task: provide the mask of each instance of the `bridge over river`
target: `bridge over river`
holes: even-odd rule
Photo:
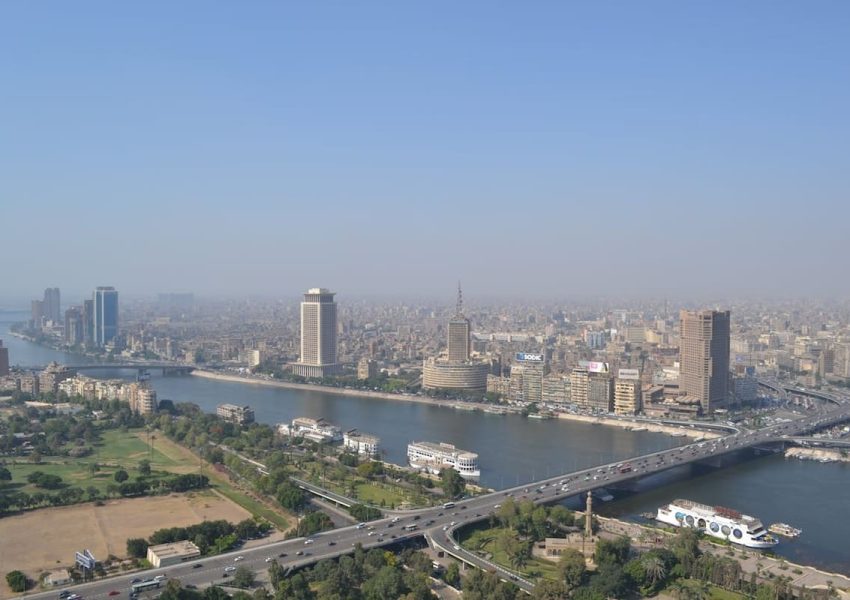
[[[532,591],[534,583],[507,569],[460,547],[453,534],[460,527],[486,520],[506,498],[527,499],[540,504],[550,504],[606,486],[611,486],[657,473],[682,465],[709,460],[745,449],[785,443],[808,436],[814,432],[850,420],[850,403],[848,399],[819,393],[831,406],[807,416],[753,431],[739,431],[723,437],[635,457],[629,460],[629,471],[620,464],[608,464],[567,473],[528,484],[457,501],[456,505],[405,511],[388,511],[383,518],[371,522],[366,526],[351,526],[316,534],[311,539],[298,538],[237,551],[146,572],[147,578],[162,574],[180,579],[181,583],[200,586],[225,583],[223,567],[233,565],[236,557],[241,556],[239,564],[256,571],[264,570],[273,559],[288,568],[297,569],[327,558],[333,558],[353,551],[355,545],[360,544],[366,549],[393,545],[422,537],[431,547],[467,564],[497,573],[502,579],[511,581],[526,591]],[[113,590],[128,590],[133,574],[73,586],[73,590],[89,600],[107,600]],[[348,499],[302,481],[299,485],[312,492],[345,505]],[[41,600],[54,600],[56,591],[30,595]]]

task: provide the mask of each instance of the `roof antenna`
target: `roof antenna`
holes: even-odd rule
[[[462,313],[462,301],[463,303],[462,294],[461,284],[458,280],[458,290],[457,301],[456,314],[460,316]]]

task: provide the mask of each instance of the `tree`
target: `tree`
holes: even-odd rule
[[[24,592],[29,586],[30,582],[24,573],[18,570],[14,570],[6,574],[6,581],[12,591],[17,593]]]
[[[372,577],[362,584],[362,589],[363,595],[366,600],[376,600],[395,599],[400,597],[403,586],[402,577],[398,570],[389,566],[384,566]]]
[[[457,562],[451,562],[447,568],[445,572],[444,579],[446,583],[454,587],[458,587],[460,583],[460,570]]]
[[[12,480],[12,476],[11,472],[8,468],[4,467],[0,467],[0,481],[10,481]]]
[[[624,535],[614,540],[601,539],[596,543],[595,558],[596,564],[610,563],[622,565],[627,561],[630,551],[630,539]]]
[[[232,581],[236,587],[249,588],[253,586],[255,582],[255,575],[253,571],[243,566],[239,566],[234,574]]]
[[[276,496],[278,501],[283,507],[293,511],[300,511],[307,504],[307,499],[304,493],[300,488],[296,486],[290,481],[285,481],[278,486]]]
[[[124,482],[128,480],[129,476],[127,472],[123,469],[115,472],[114,476],[114,480],[119,484]]]
[[[667,574],[667,569],[663,560],[658,555],[645,555],[641,560],[642,565],[649,583],[654,587],[664,580]]]
[[[583,554],[579,551],[570,547],[562,553],[558,566],[562,578],[569,591],[578,588],[582,583],[586,570],[586,562]]]
[[[445,495],[450,498],[456,498],[462,495],[465,489],[465,481],[459,473],[452,468],[445,468],[440,470],[441,487]]]
[[[532,594],[532,598],[536,600],[564,600],[568,598],[568,593],[566,587],[563,582],[558,582],[545,580],[538,583],[535,587]]]
[[[151,464],[149,460],[145,459],[139,461],[138,468],[139,474],[146,477],[151,475]]]
[[[127,555],[134,558],[145,558],[147,554],[148,542],[142,538],[131,538],[126,541]]]

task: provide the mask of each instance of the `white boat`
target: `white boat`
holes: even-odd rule
[[[779,541],[768,533],[759,519],[725,507],[713,507],[688,500],[678,499],[669,504],[658,508],[656,517],[657,521],[679,527],[691,527],[699,530],[710,536],[722,539],[751,548],[772,548]]]
[[[480,478],[480,470],[478,464],[478,454],[459,449],[452,444],[427,442],[413,442],[408,445],[408,461],[411,467],[437,474],[444,468],[454,468],[463,478]]]

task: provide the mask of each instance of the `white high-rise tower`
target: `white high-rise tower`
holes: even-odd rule
[[[324,288],[311,288],[305,293],[301,306],[301,346],[300,360],[292,365],[293,372],[304,377],[319,378],[336,375],[340,366],[337,362],[337,305],[334,299],[334,293]]]

